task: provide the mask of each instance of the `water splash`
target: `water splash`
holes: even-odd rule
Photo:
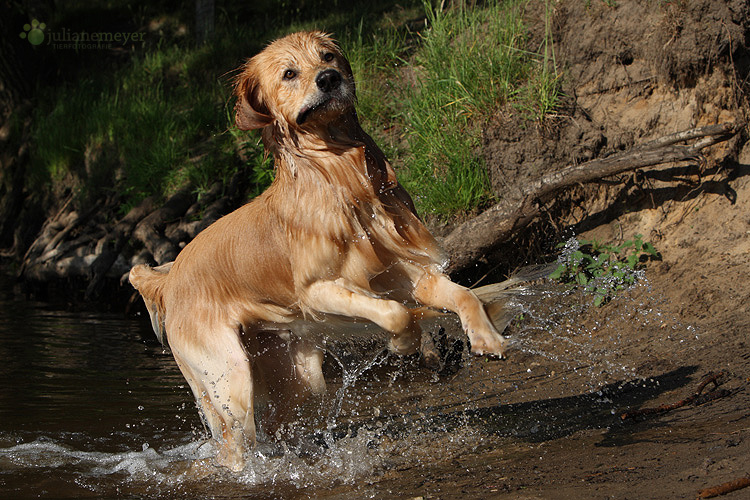
[[[380,470],[389,453],[388,449],[375,449],[370,446],[374,436],[364,430],[356,435],[337,440],[323,453],[318,453],[313,456],[302,456],[292,447],[282,443],[282,452],[271,457],[258,452],[252,454],[245,469],[239,474],[232,474],[211,465],[216,452],[213,442],[205,440],[193,440],[179,445],[158,450],[144,443],[141,449],[118,452],[84,451],[52,438],[42,437],[30,442],[0,448],[0,468],[5,476],[16,474],[39,474],[45,471],[61,483],[60,492],[68,491],[70,496],[59,493],[60,497],[77,498],[80,494],[78,488],[108,496],[116,486],[117,493],[127,493],[135,498],[149,498],[177,490],[195,492],[198,498],[202,483],[219,485],[229,498],[251,498],[272,486],[281,492],[285,487],[294,490],[334,484],[351,484]],[[28,486],[19,475],[17,489],[20,491]],[[10,488],[14,486],[9,482],[5,486]]]
[[[515,311],[517,319],[509,330],[513,347],[525,353],[559,363],[565,369],[589,372],[591,388],[615,380],[639,378],[645,376],[639,369],[624,362],[622,354],[632,349],[647,350],[650,344],[664,340],[678,339],[683,343],[695,338],[695,328],[682,323],[678,318],[667,317],[660,309],[659,298],[654,296],[652,288],[646,277],[641,272],[636,283],[613,298],[611,302],[603,307],[596,306],[589,294],[560,285],[551,284],[535,289],[535,293],[518,296],[508,304]],[[646,345],[630,332],[640,328],[653,329],[654,334]]]
[[[344,363],[336,353],[335,349],[329,348],[326,351],[329,356],[336,361],[342,371],[342,382],[341,386],[337,391],[334,397],[334,402],[327,418],[327,427],[325,435],[325,441],[329,448],[333,446],[333,440],[332,430],[336,427],[338,418],[341,412],[344,399],[351,388],[353,388],[358,378],[364,373],[376,366],[382,365],[389,355],[388,349],[382,349],[373,356],[357,363],[356,362],[354,367],[349,367],[348,363]]]

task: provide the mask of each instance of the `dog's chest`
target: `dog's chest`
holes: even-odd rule
[[[292,257],[292,272],[299,276],[298,281],[306,282],[342,277],[358,282],[364,286],[372,276],[382,272],[387,266],[399,257],[391,254],[387,249],[395,245],[391,242],[385,243],[382,239],[392,239],[395,234],[393,223],[379,202],[356,200],[340,200],[339,204],[325,199],[322,203],[318,198],[315,210],[311,210],[303,220],[297,220],[288,231],[288,235]]]
[[[344,155],[311,165],[297,165],[298,172],[295,181],[294,192],[295,206],[294,215],[287,217],[287,235],[291,250],[293,273],[302,274],[299,281],[303,282],[344,276],[359,282],[368,280],[403,256],[393,255],[392,249],[401,247],[402,243],[393,240],[400,237],[394,226],[394,221],[382,203],[365,169],[363,153],[355,152],[360,154]]]

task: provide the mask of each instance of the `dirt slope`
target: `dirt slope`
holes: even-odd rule
[[[538,224],[534,230],[560,239],[573,235],[617,243],[639,234],[654,243],[664,258],[647,269],[648,284],[599,309],[557,299],[535,303],[526,321],[511,330],[525,347],[508,361],[486,369],[493,380],[515,380],[503,395],[503,404],[551,400],[589,393],[592,386],[641,379],[661,387],[649,399],[621,404],[624,411],[676,402],[690,396],[707,373],[725,371],[726,396],[699,406],[688,406],[653,418],[601,420],[601,427],[585,426],[517,448],[489,451],[480,459],[474,454],[451,465],[422,466],[421,473],[440,483],[422,488],[426,498],[696,498],[700,489],[750,474],[746,457],[750,456],[750,279],[750,151],[747,128],[740,136],[709,151],[704,161],[665,166],[582,188],[562,196],[548,208],[556,224]],[[563,76],[566,105],[557,119],[540,127],[524,127],[511,110],[502,110],[484,134],[484,149],[497,195],[512,196],[519,183],[542,172],[613,152],[674,132],[713,123],[747,120],[750,8],[747,2],[564,1],[553,4],[553,30],[557,62]],[[541,9],[529,12],[538,39],[544,32]],[[729,494],[726,498],[748,498],[750,489]]]

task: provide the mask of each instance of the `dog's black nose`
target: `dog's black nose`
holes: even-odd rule
[[[324,93],[328,93],[338,88],[342,80],[341,74],[337,71],[332,69],[327,69],[318,74],[315,81],[319,89]]]

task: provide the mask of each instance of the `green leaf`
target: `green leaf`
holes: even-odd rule
[[[549,276],[550,279],[559,280],[562,276],[567,267],[562,264],[560,264]]]
[[[596,262],[595,258],[590,255],[586,254],[582,254],[582,264],[585,260],[585,262],[588,266],[595,265],[596,265],[597,262]]]
[[[632,270],[634,270],[639,260],[639,256],[636,254],[631,254],[627,259],[627,263],[628,267]]]

